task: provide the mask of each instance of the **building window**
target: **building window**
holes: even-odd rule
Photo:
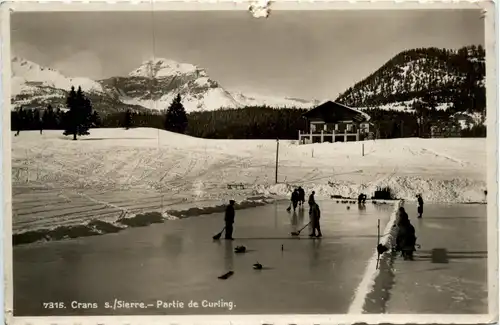
[[[311,132],[315,132],[316,130],[316,124],[311,124],[310,126]]]
[[[326,131],[327,131],[327,124],[324,124],[323,130]]]
[[[334,128],[336,132],[337,130],[338,132],[339,125],[336,123]]]
[[[346,127],[346,131],[348,132],[352,132],[353,129],[353,125],[351,124],[347,124]]]

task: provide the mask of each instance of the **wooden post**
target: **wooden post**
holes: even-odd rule
[[[324,132],[325,131],[321,130],[321,143],[325,142],[324,141]]]
[[[365,153],[364,155],[365,152],[364,151],[364,142],[362,142],[362,155],[364,158]]]
[[[377,230],[377,246],[380,242],[380,219],[378,219]]]
[[[279,139],[276,139],[276,145],[277,143],[276,152],[276,158],[275,175],[275,184],[279,183],[278,182],[278,167],[279,151]]]
[[[377,248],[380,243],[380,219],[378,219],[377,228]],[[377,268],[378,270],[379,264],[380,255],[378,255],[376,266],[376,270]]]

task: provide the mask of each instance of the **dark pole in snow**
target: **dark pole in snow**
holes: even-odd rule
[[[380,219],[378,219],[377,226],[377,248],[380,243]],[[378,269],[379,266],[380,254],[378,254],[376,265],[376,269]]]
[[[276,158],[275,175],[275,184],[279,183],[278,182],[278,168],[279,146],[279,139],[276,139],[276,146],[277,144],[276,151]]]

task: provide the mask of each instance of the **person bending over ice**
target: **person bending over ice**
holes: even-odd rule
[[[409,218],[403,207],[400,207],[400,213],[398,223],[398,231],[396,239],[396,251],[401,251],[404,260],[413,260],[413,252],[415,251],[416,239],[415,230],[409,219]]]

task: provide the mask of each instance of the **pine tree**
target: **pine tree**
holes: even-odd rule
[[[64,122],[65,128],[64,135],[73,135],[73,140],[77,140],[77,136],[87,135],[91,134],[88,131],[92,124],[92,106],[90,100],[84,96],[80,86],[76,92],[73,86],[67,98],[66,104],[69,110],[64,116]]]
[[[171,104],[167,110],[165,120],[165,124],[164,126],[165,130],[174,132],[179,133],[185,133],[188,125],[188,121],[185,109],[181,102],[181,97],[179,93],[174,99]]]
[[[73,85],[70,91],[66,100],[66,104],[68,111],[64,115],[63,119],[64,121],[64,125],[65,129],[64,130],[63,135],[68,135],[73,134],[73,140],[77,140],[78,116],[78,112],[79,108],[78,105],[77,94]]]
[[[130,110],[127,110],[125,114],[124,127],[127,130],[132,127],[132,114]]]

